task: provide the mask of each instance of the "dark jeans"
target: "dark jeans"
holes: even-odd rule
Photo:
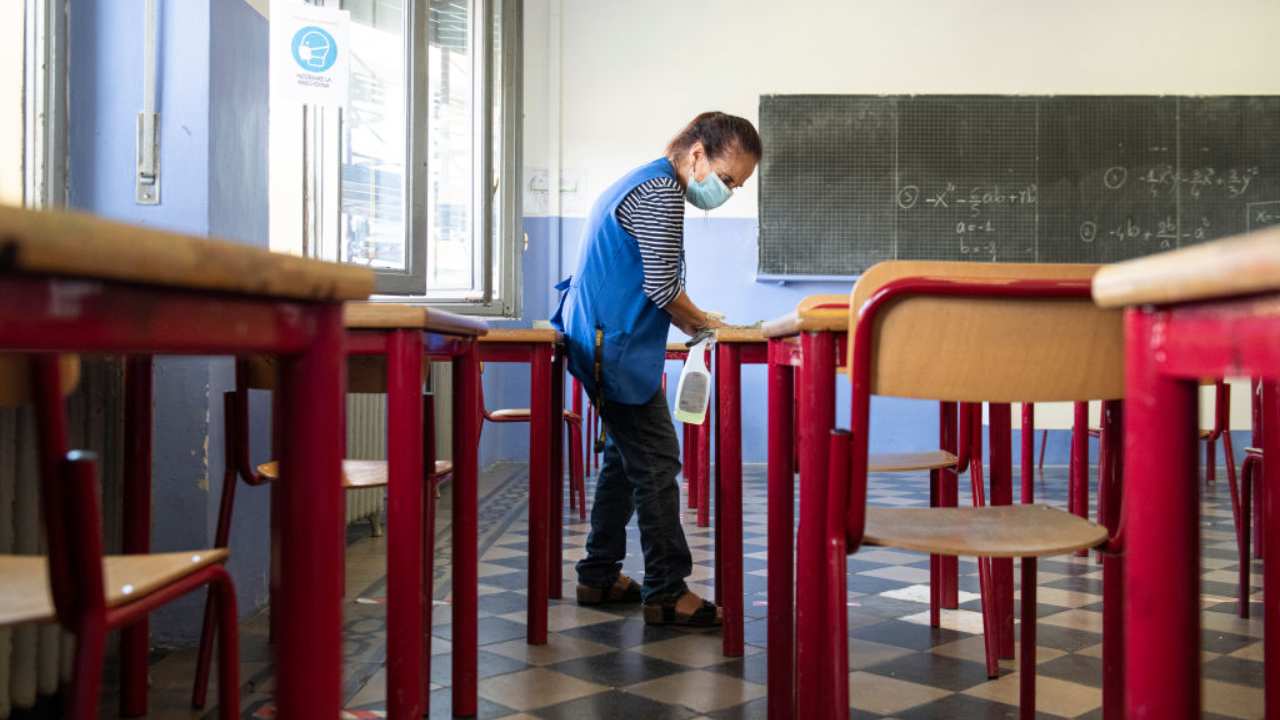
[[[680,493],[675,479],[681,468],[678,443],[664,393],[660,390],[645,404],[636,406],[604,401],[601,415],[607,436],[602,467],[598,475],[587,543],[587,557],[576,564],[580,583],[595,587],[604,587],[614,584],[620,572],[626,552],[626,527],[633,513],[637,514],[645,568],[641,597],[647,602],[680,595],[687,589],[684,581],[691,573],[691,557],[680,519]]]

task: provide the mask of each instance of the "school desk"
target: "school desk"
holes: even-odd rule
[[[547,644],[548,598],[560,598],[562,594],[563,464],[564,357],[561,335],[555,329],[541,328],[493,329],[479,341],[480,361],[530,363],[530,419],[529,470],[527,643],[537,645]]]
[[[1262,376],[1263,452],[1271,458],[1280,448],[1280,386],[1280,227],[1259,232],[1104,267],[1093,280],[1093,298],[1104,307],[1126,307],[1126,359],[1125,476],[1122,525],[1125,559],[1125,699],[1128,718],[1172,720],[1199,716],[1201,704],[1200,650],[1199,483],[1197,475],[1197,389],[1201,377]],[[1264,536],[1264,610],[1265,716],[1280,717],[1280,571],[1273,559],[1280,555],[1280,535],[1269,519]],[[1263,463],[1262,502],[1266,518],[1280,511],[1280,463]]]
[[[348,355],[385,357],[385,385],[387,397],[387,639],[387,710],[389,718],[417,718],[426,713],[430,682],[430,625],[433,591],[435,498],[425,479],[424,467],[435,467],[435,443],[433,423],[426,422],[422,397],[423,363],[445,359],[453,364],[453,392],[456,399],[479,396],[479,363],[475,339],[488,333],[485,322],[423,307],[377,303],[349,303],[345,309]],[[479,411],[477,403],[453,402],[452,601],[452,708],[460,716],[474,715],[477,704],[478,616],[477,502]]]
[[[282,357],[282,399],[280,591],[285,608],[276,632],[276,699],[279,717],[288,720],[339,716],[342,697],[342,568],[345,549],[344,498],[340,477],[343,408],[344,338],[341,301],[366,298],[373,289],[373,274],[365,269],[286,256],[251,247],[131,226],[77,213],[55,213],[0,207],[0,334],[0,348],[26,352],[62,352],[201,355],[265,353]],[[146,438],[134,433],[126,438],[124,552],[145,554],[150,548],[151,449]],[[146,713],[148,628],[144,620],[122,634],[122,714],[138,715]],[[150,361],[136,363],[126,402],[135,408],[127,431],[150,419]]]

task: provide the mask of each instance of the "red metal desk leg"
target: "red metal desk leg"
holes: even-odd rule
[[[435,476],[436,450],[434,395],[425,392],[422,396],[423,430],[422,442],[423,452],[423,511],[424,515],[422,544],[423,548],[423,640],[421,648],[422,672],[420,676],[424,682],[421,696],[429,703],[431,669],[431,646],[434,597],[434,575],[435,521],[436,505],[435,498],[436,480]]]
[[[1024,403],[1020,406],[1022,411],[1020,436],[1021,444],[1020,460],[1021,482],[1021,503],[1030,504],[1034,502],[1034,403]]]
[[[959,604],[958,595],[958,558],[954,556],[941,556],[938,563],[940,578],[939,596],[941,608],[950,609],[957,609]],[[940,448],[958,455],[958,411],[957,404],[953,402],[940,403]],[[940,505],[947,507],[955,507],[959,501],[958,484],[958,473],[953,469],[942,469],[940,473],[940,484],[939,493]]]
[[[1124,558],[1122,554],[1108,553],[1103,555],[1103,720],[1119,720],[1124,717]],[[1106,507],[1101,519],[1113,539],[1119,531],[1123,469],[1123,402],[1106,400],[1103,404],[1102,440],[1107,449],[1106,462],[1100,469],[1099,504]]]
[[[1081,517],[1088,518],[1089,471],[1088,456],[1089,435],[1088,430],[1088,403],[1074,403],[1074,413],[1070,455],[1068,511]]]
[[[823,654],[824,638],[827,630],[824,624],[823,577],[825,571],[826,483],[827,455],[830,445],[829,434],[835,423],[835,336],[829,333],[802,333],[801,340],[802,366],[799,371],[800,412],[796,431],[799,437],[800,473],[800,520],[797,539],[796,692],[798,718],[819,717],[821,699],[829,696],[831,690],[823,686],[821,669],[827,661]]]
[[[683,471],[686,488],[688,509],[698,509],[698,486],[696,480],[695,464],[693,460],[696,452],[694,435],[692,431],[692,426],[682,423],[683,457]]]
[[[712,386],[712,394],[707,415],[701,428],[710,446],[704,448],[700,456],[705,461],[702,470],[704,478],[708,478],[714,500],[713,536],[714,540],[714,603],[718,606],[724,606],[724,552],[722,547],[724,536],[724,515],[721,511],[723,501],[720,474],[723,465],[721,457],[720,427],[717,418],[720,390],[718,381]],[[718,353],[709,352],[708,366],[712,368],[713,377],[719,378]],[[708,460],[714,451],[714,462]]]
[[[1126,716],[1132,720],[1176,720],[1200,715],[1199,486],[1197,475],[1197,382],[1162,376],[1155,358],[1164,354],[1158,334],[1163,321],[1161,312],[1130,309],[1126,314],[1126,345],[1150,350],[1127,353],[1126,378],[1125,458],[1127,462],[1122,512],[1125,537],[1125,684]]]
[[[477,345],[473,342],[467,345],[465,352],[453,359],[453,458],[454,472],[452,486],[452,626],[452,708],[456,716],[468,717],[476,715],[477,701],[478,539],[477,516],[478,453],[481,417],[478,400],[480,396],[479,358]]]
[[[1069,502],[1072,512],[1086,520],[1089,516],[1090,475],[1089,456],[1089,426],[1088,403],[1075,403],[1071,451],[1072,449],[1070,485],[1071,498]],[[1076,556],[1088,556],[1088,550],[1078,550]]]
[[[341,305],[315,307],[316,336],[305,352],[282,363],[282,407],[279,498],[283,503],[279,543],[281,551],[281,588],[285,611],[279,614],[276,672],[276,702],[281,720],[296,720],[337,717],[341,706],[342,653],[341,646],[344,549],[344,495],[340,478],[340,466],[345,446],[344,339]]]
[[[423,459],[422,344],[420,332],[412,330],[393,330],[387,336],[387,407],[388,423],[387,446],[388,467],[387,536],[387,711],[390,718],[420,718],[424,709],[422,691],[425,686],[421,658],[424,610],[423,583]]]
[[[794,499],[793,494],[793,370],[790,365],[768,364],[768,503],[767,507],[768,537],[768,658],[767,662],[768,704],[768,717],[774,720],[792,720],[795,709],[794,679],[793,564]]]
[[[721,519],[723,560],[721,564],[723,572],[722,593],[724,604],[723,651],[726,657],[738,657],[743,655],[744,594],[743,590],[742,469],[741,358],[739,345],[730,343],[716,345],[718,357],[717,377],[718,389],[717,421],[719,429],[719,474],[720,496],[723,504],[717,507],[717,517]]]
[[[541,344],[533,349],[531,372],[530,464],[528,564],[527,643],[541,646],[547,642],[547,623],[550,546],[549,511],[552,432],[550,426],[553,346]]]
[[[564,489],[564,380],[564,360],[563,355],[557,347],[552,364],[550,400],[550,462],[549,541],[549,556],[548,597],[559,600],[562,596]]]
[[[1264,640],[1265,718],[1280,718],[1280,567],[1276,567],[1280,559],[1280,534],[1273,530],[1280,526],[1280,461],[1275,460],[1280,457],[1280,380],[1264,380],[1262,384],[1262,399],[1263,479],[1259,501],[1263,508],[1264,570],[1263,574],[1264,610]]]
[[[129,357],[126,363],[125,431],[126,443],[123,498],[123,552],[127,554],[144,554],[150,552],[152,484],[152,429],[153,425],[152,360],[150,356]],[[137,717],[147,714],[149,631],[149,619],[145,616],[124,629],[120,638],[121,678],[120,716]]]
[[[990,479],[990,502],[992,506],[1012,504],[1011,406],[1007,403],[989,403]],[[997,595],[995,599],[999,626],[999,649],[1001,658],[1010,659],[1014,657],[1013,562],[1011,558],[997,558],[992,560],[993,582]]]
[[[695,476],[698,487],[699,504],[697,510],[697,527],[709,527],[711,523],[712,491],[711,492],[710,461],[711,444],[710,437],[710,427],[712,420],[708,419],[701,425],[694,426],[693,433],[696,449],[694,455]]]

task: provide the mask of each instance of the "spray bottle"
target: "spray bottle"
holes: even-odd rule
[[[686,345],[690,350],[680,377],[676,394],[675,418],[684,424],[699,425],[705,423],[711,388],[711,375],[705,363],[706,352],[714,338],[714,330],[706,329],[696,334]]]

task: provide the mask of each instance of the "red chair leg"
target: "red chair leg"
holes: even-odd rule
[[[1038,469],[1043,470],[1046,447],[1047,447],[1047,429],[1043,430],[1042,431],[1040,443],[1040,448],[1038,462]]]
[[[1252,501],[1256,464],[1251,456],[1246,456],[1240,471],[1241,495],[1238,535],[1239,555],[1239,617],[1248,619],[1250,613],[1250,599],[1251,589],[1250,585],[1252,526]]]
[[[571,512],[577,508],[576,499],[576,485],[574,481],[574,464],[573,460],[574,444],[574,430],[572,422],[566,418],[565,423],[565,430],[568,437],[567,441],[569,457],[569,463],[568,468],[569,472],[568,483],[568,507]]]
[[[239,457],[235,439],[240,437],[235,392],[226,392],[224,396],[224,456],[225,466],[218,518],[215,534],[214,548],[228,547],[230,528],[238,479],[234,458]],[[198,645],[197,660],[192,697],[192,708],[203,709],[207,698],[207,691],[212,655],[212,644],[218,621],[215,611],[215,600],[212,586],[207,593],[200,640]]]
[[[1205,447],[1204,451],[1205,459],[1205,480],[1206,484],[1213,484],[1216,480],[1216,439],[1212,437],[1205,440]]]
[[[1024,557],[1021,561],[1022,578],[1021,583],[1021,642],[1019,666],[1020,680],[1020,695],[1019,700],[1021,720],[1034,720],[1036,702],[1035,698],[1036,686],[1036,605],[1037,559],[1033,557]]]
[[[940,611],[942,602],[941,591],[943,582],[942,578],[941,555],[930,555],[930,626],[935,627],[940,627]],[[930,507],[940,507],[940,484],[941,470],[930,470]]]
[[[85,623],[76,634],[76,647],[74,663],[74,671],[66,717],[70,720],[95,720],[98,716],[97,710],[101,684],[104,656],[106,630],[103,617]]]
[[[224,720],[235,720],[240,717],[239,698],[239,669],[238,616],[235,592],[231,579],[224,568],[219,567],[214,581],[210,583],[209,592],[211,596],[216,595],[219,620],[219,719]]]
[[[582,428],[580,423],[569,424],[570,468],[570,498],[577,497],[577,508],[580,521],[586,521],[585,483],[582,464]]]
[[[1254,480],[1252,490],[1254,497],[1258,498],[1258,502],[1254,503],[1253,524],[1253,558],[1259,560],[1264,559],[1265,546],[1264,539],[1264,533],[1265,529],[1262,496],[1263,466],[1266,458],[1258,458],[1252,473]]]

